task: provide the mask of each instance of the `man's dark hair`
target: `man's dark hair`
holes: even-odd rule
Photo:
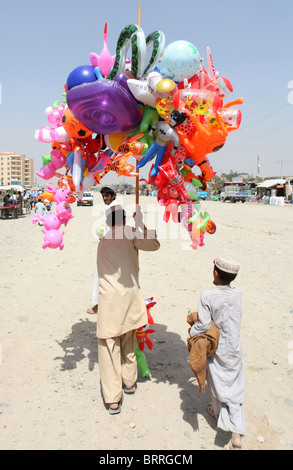
[[[221,270],[215,265],[214,264],[214,268],[218,274],[219,277],[222,282],[226,284],[229,284],[236,278],[237,274],[229,273],[225,272]]]
[[[106,217],[106,222],[109,227],[119,226],[123,225],[124,219],[126,218],[126,214],[124,210],[122,209],[118,209],[111,211]]]
[[[109,194],[116,195],[114,191],[110,188],[107,187],[103,188],[102,188],[100,192],[102,194]]]

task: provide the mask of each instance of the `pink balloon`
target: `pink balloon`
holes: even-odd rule
[[[61,250],[64,248],[63,239],[64,232],[58,232],[60,231],[54,229],[50,230],[46,230],[44,227],[41,231],[45,234],[44,238],[44,242],[42,246],[43,249],[47,248],[47,247],[55,249],[58,248]]]
[[[112,57],[112,56],[108,49],[107,42],[107,23],[105,24],[104,33],[104,43],[102,51],[99,57],[96,54],[92,53],[90,55],[90,59],[91,65],[95,67],[99,67],[100,70],[104,77],[106,77],[109,73],[115,62],[115,56]]]

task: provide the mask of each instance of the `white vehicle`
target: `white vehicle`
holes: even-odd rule
[[[81,206],[80,205],[84,206],[86,205],[93,206],[93,199],[94,199],[91,193],[87,192],[84,192],[83,196],[82,196],[81,200],[77,200],[77,206]]]
[[[250,196],[249,190],[248,190],[246,185],[244,183],[243,185],[239,184],[233,184],[229,185],[225,185],[224,189],[221,193],[220,196],[220,200],[223,202],[229,201],[233,203],[237,203],[235,202],[240,201],[244,203],[247,201]]]

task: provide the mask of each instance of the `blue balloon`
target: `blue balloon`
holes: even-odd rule
[[[178,83],[182,82],[185,78],[188,79],[194,76],[198,69],[200,64],[200,55],[198,49],[191,43],[183,40],[179,40],[170,44],[164,49],[159,66],[162,73],[167,77]]]
[[[67,91],[68,91],[74,87],[80,85],[84,83],[88,83],[92,82],[97,81],[97,79],[95,71],[95,67],[94,67],[90,65],[81,65],[83,66],[79,66],[72,71],[68,76],[66,85],[67,87]]]

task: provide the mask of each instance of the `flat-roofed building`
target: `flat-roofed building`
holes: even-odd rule
[[[1,185],[20,185],[24,187],[32,187],[34,183],[34,163],[33,159],[27,157],[23,154],[19,154],[12,152],[0,152],[0,179]]]

